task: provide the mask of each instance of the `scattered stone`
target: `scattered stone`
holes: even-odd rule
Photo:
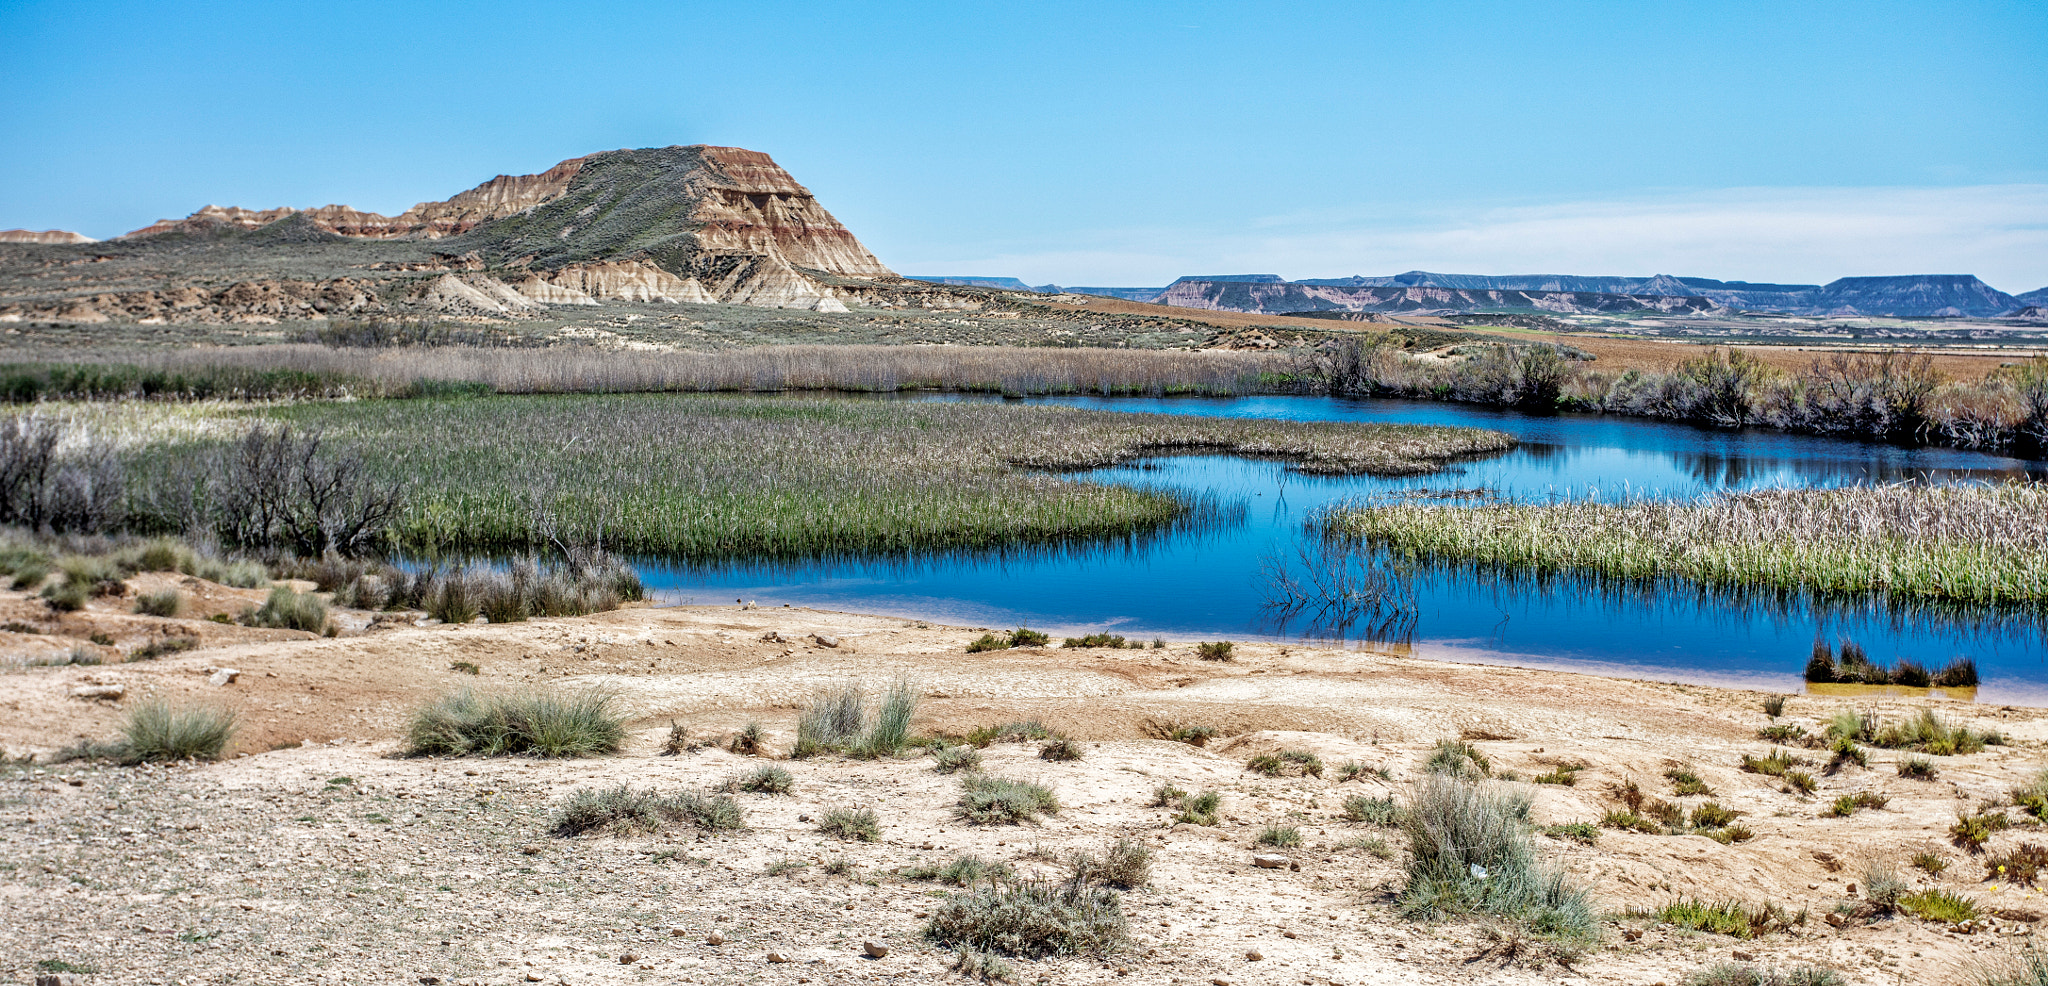
[[[1748,962],[1754,960],[1754,954],[1746,951],[1737,950],[1731,952],[1731,956],[1735,961]]]
[[[1829,913],[1825,919],[1826,923],[1834,927],[1840,928],[1846,923],[1846,919],[1839,913]]]
[[[618,958],[619,963],[623,965],[629,965],[639,960],[639,956],[636,953],[628,952],[620,955]]]
[[[219,668],[212,671],[208,679],[209,684],[218,687],[223,687],[236,681],[241,673],[238,669],[228,668]]]
[[[418,982],[424,986],[439,986],[441,980],[438,976],[428,975],[423,975],[418,977]]]
[[[524,979],[527,982],[539,982],[543,981],[543,977],[537,973],[529,972],[525,974]]]
[[[815,639],[819,645],[828,648],[839,648],[842,642],[835,636],[827,634],[815,634]]]
[[[1289,939],[1298,939],[1298,934],[1290,929],[1281,931],[1283,936]]]
[[[706,936],[705,941],[706,945],[717,946],[724,944],[727,939],[720,933],[714,931]]]
[[[78,974],[70,973],[39,973],[35,979],[36,986],[83,986],[84,977]]]
[[[780,952],[772,951],[766,955],[766,961],[773,964],[783,964],[792,961],[789,957]]]
[[[112,684],[91,684],[74,687],[69,692],[69,697],[90,700],[118,700],[125,695],[125,686],[118,683]]]
[[[878,959],[887,957],[890,951],[889,947],[877,941],[870,940],[863,942],[863,950],[870,957]]]
[[[682,926],[675,926],[671,928],[671,935],[674,937],[685,937],[688,933],[688,929]]]
[[[1221,978],[1213,978],[1209,981],[1212,986],[1232,986],[1229,980]]]
[[[521,846],[521,853],[528,855],[538,855],[543,851],[543,847],[539,844],[535,843],[531,843]]]
[[[1253,862],[1258,868],[1277,869],[1286,867],[1290,861],[1287,856],[1276,854],[1257,854],[1252,857]]]
[[[1263,957],[1262,953],[1256,949],[1248,949],[1244,954],[1246,961],[1254,962],[1261,961]]]

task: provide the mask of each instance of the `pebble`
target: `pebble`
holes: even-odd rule
[[[817,634],[815,637],[818,644],[827,648],[838,648],[842,642],[835,636],[827,634]]]
[[[705,941],[706,945],[718,946],[726,943],[726,938],[721,934],[714,931],[707,935]]]
[[[766,957],[766,961],[770,963],[779,964],[787,963],[791,961],[789,957],[780,952],[769,952]]]
[[[1245,959],[1252,962],[1261,961],[1263,957],[1262,953],[1256,949],[1248,949],[1244,954]]]
[[[1257,854],[1252,857],[1253,864],[1260,868],[1276,869],[1286,867],[1290,861],[1287,856],[1275,854]]]
[[[889,947],[877,941],[870,940],[863,942],[863,950],[870,957],[878,959],[887,957],[890,952]]]
[[[628,952],[620,955],[618,958],[619,963],[623,965],[629,965],[637,961],[639,957],[636,953]]]

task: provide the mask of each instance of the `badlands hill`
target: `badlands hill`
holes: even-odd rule
[[[538,174],[497,177],[443,201],[424,202],[394,217],[333,205],[309,209],[207,206],[180,220],[161,220],[105,243],[16,236],[0,253],[0,318],[15,320],[202,322],[408,315],[518,316],[553,306],[595,306],[609,301],[731,304],[843,312],[847,301],[886,307],[945,292],[898,277],[768,154],[736,148],[694,145],[607,152],[571,159]]]

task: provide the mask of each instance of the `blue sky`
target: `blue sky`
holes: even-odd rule
[[[1970,272],[2015,293],[2048,285],[2048,3],[2003,2],[1063,4],[885,3],[55,3],[3,0],[0,12],[0,227],[67,228],[105,237],[212,203],[260,207],[340,202],[385,213],[594,150],[682,143],[730,144],[770,152],[897,271],[1011,275],[1066,284],[1159,284],[1184,273],[1269,272],[1301,278],[1423,269],[1474,272],[1674,273],[1758,280],[1825,280],[1858,273]]]

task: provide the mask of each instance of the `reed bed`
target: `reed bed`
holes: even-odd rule
[[[559,346],[537,349],[455,346],[368,349],[284,344],[226,349],[196,349],[114,355],[104,364],[13,364],[0,366],[0,397],[19,390],[27,400],[42,397],[162,396],[301,395],[413,396],[461,383],[504,394],[675,392],[751,392],[812,391],[889,392],[931,390],[1028,395],[1076,394],[1232,396],[1294,389],[1293,361],[1281,355],[1245,352],[972,346],[789,345],[710,352]]]
[[[1197,505],[1190,493],[1079,482],[1039,471],[1088,468],[1145,455],[1200,451],[1288,458],[1305,471],[1407,474],[1434,470],[1451,458],[1506,449],[1513,439],[1499,433],[1453,428],[1286,422],[1127,414],[1049,407],[711,395],[586,395],[315,403],[250,409],[249,414],[323,432],[360,452],[372,472],[409,485],[393,530],[401,547],[423,550],[524,551],[574,545],[683,558],[801,555],[995,547],[1122,536],[1175,523]],[[187,456],[189,447],[165,446],[157,456]]]
[[[1544,505],[1496,504],[1469,508],[1395,504],[1354,504],[1330,512],[1321,520],[1327,530],[1381,544],[1416,557],[1545,572],[1571,572],[1631,582],[1682,580],[1717,586],[1840,594],[1882,593],[1895,597],[2035,608],[2048,600],[2048,484],[2017,483],[1756,491],[1721,494],[1682,504],[1644,500],[1608,504],[1587,500]]]

